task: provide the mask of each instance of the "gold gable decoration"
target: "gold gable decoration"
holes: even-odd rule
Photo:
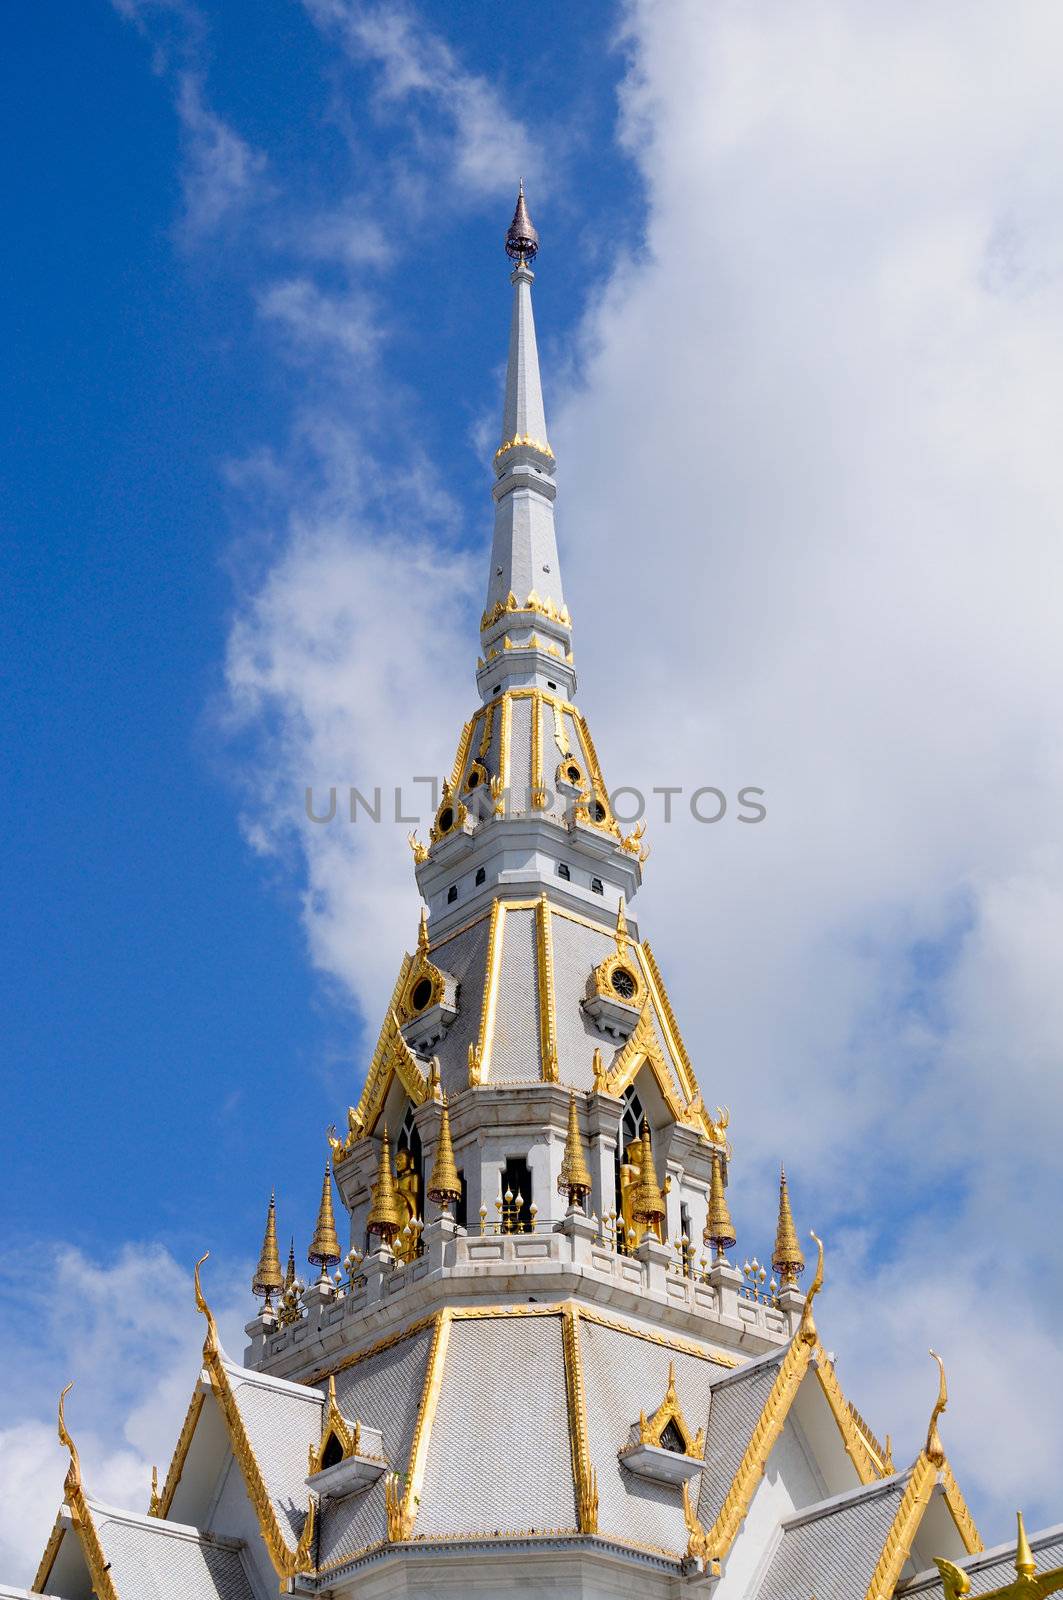
[[[676,1389],[674,1359],[669,1364],[668,1384],[664,1398],[652,1417],[648,1418],[645,1412],[640,1412],[639,1433],[639,1443],[661,1449],[663,1436],[671,1424],[683,1443],[683,1454],[701,1461],[704,1456],[704,1428],[699,1428],[696,1434],[692,1432],[682,1412]]]
[[[321,1470],[324,1457],[330,1442],[334,1440],[340,1451],[339,1460],[345,1460],[360,1453],[361,1422],[356,1420],[352,1428],[340,1410],[336,1399],[335,1376],[330,1374],[321,1435],[318,1446],[309,1446],[308,1473],[313,1474]]]
[[[1042,1574],[1037,1574],[1036,1565],[1025,1529],[1023,1515],[1020,1510],[1017,1514],[1017,1534],[1014,1566],[1016,1575],[1014,1580],[985,1594],[984,1600],[1046,1600],[1047,1596],[1063,1591],[1063,1566]],[[941,1575],[945,1600],[960,1600],[971,1593],[970,1575],[943,1557],[934,1559]]]
[[[410,986],[410,976],[416,958],[406,955],[403,959],[388,1011],[374,1051],[358,1106],[348,1108],[348,1131],[345,1139],[338,1138],[334,1128],[329,1131],[329,1141],[335,1166],[347,1159],[359,1141],[373,1132],[384,1107],[393,1079],[397,1076],[414,1107],[424,1103],[429,1094],[428,1080],[402,1035],[397,1010],[403,995]]]

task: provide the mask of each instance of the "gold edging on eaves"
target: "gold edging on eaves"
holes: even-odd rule
[[[186,1459],[206,1396],[204,1390],[197,1384],[186,1413],[159,1499],[158,1517],[165,1518],[168,1514],[182,1475]]]
[[[423,1484],[432,1429],[442,1386],[452,1315],[451,1308],[444,1308],[435,1314],[435,1327],[426,1365],[422,1392],[410,1450],[404,1495],[399,1500],[397,1475],[389,1473],[386,1494],[389,1542],[406,1542],[412,1535]]]
[[[598,1530],[598,1495],[596,1473],[590,1458],[586,1402],[579,1331],[579,1308],[569,1301],[562,1308],[562,1335],[573,1477],[579,1532],[595,1534]]]
[[[496,1013],[503,944],[506,903],[496,898],[492,903],[487,943],[487,965],[476,1053],[479,1083],[489,1078]]]
[[[940,1480],[947,1505],[966,1549],[970,1555],[984,1551],[984,1542],[952,1470],[947,1458],[940,1471]]]
[[[842,1437],[847,1452],[862,1484],[869,1484],[889,1475],[886,1471],[884,1462],[872,1451],[867,1440],[856,1424],[837,1378],[836,1372],[821,1344],[815,1346],[815,1367],[818,1380]]]
[[[550,904],[544,891],[536,904],[537,986],[538,990],[541,1075],[544,1082],[557,1082],[559,1077],[559,1065],[556,1046],[556,1022]]]
[[[296,1548],[292,1550],[285,1539],[262,1472],[244,1425],[224,1364],[215,1321],[200,1288],[199,1271],[206,1254],[195,1268],[195,1294],[197,1306],[207,1320],[207,1331],[203,1348],[203,1363],[226,1427],[232,1452],[240,1468],[247,1494],[255,1513],[260,1533],[277,1575],[286,1579],[315,1568],[310,1553],[314,1543],[316,1519],[316,1503],[310,1496],[307,1514]]]
[[[462,775],[472,736],[475,718],[464,724],[453,766],[450,781],[450,786],[452,790],[456,791]]]
[[[937,1469],[925,1452],[921,1452],[914,1465],[866,1592],[865,1600],[890,1600],[909,1556],[910,1550],[937,1481]]]

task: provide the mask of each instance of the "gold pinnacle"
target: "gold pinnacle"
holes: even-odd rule
[[[781,1168],[777,1228],[772,1263],[773,1270],[779,1274],[783,1286],[795,1287],[798,1276],[805,1270],[805,1259],[800,1247],[793,1218],[785,1169]]]
[[[592,1189],[592,1179],[585,1156],[580,1132],[575,1092],[571,1092],[569,1100],[567,1135],[558,1183],[558,1191],[567,1197],[571,1206],[580,1206]]]
[[[461,1184],[456,1166],[450,1129],[448,1104],[445,1095],[442,1101],[439,1137],[436,1148],[433,1165],[426,1193],[428,1198],[445,1212],[461,1199]]]
[[[720,1153],[713,1149],[709,1205],[707,1219],[703,1234],[704,1242],[712,1247],[717,1261],[736,1243],[736,1235],[727,1204],[722,1174],[722,1165]]]
[[[368,1232],[377,1234],[385,1243],[390,1244],[403,1226],[404,1214],[398,1200],[391,1163],[389,1133],[385,1123],[379,1157],[377,1181],[372,1187],[372,1203],[367,1223]]]
[[[252,1294],[265,1297],[264,1311],[272,1311],[272,1295],[283,1288],[284,1282],[280,1264],[276,1228],[275,1193],[271,1193],[260,1257],[252,1285]]]
[[[340,1261],[341,1253],[334,1218],[332,1200],[331,1163],[326,1160],[320,1205],[314,1234],[307,1258],[310,1263],[320,1265],[324,1276],[329,1266]]]

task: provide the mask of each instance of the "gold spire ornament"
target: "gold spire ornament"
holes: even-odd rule
[[[367,1223],[367,1231],[377,1235],[389,1247],[403,1226],[403,1211],[397,1196],[391,1162],[389,1134],[385,1123],[380,1151],[377,1181],[372,1187],[372,1203]]]
[[[258,1265],[252,1284],[252,1293],[256,1296],[264,1296],[263,1314],[272,1313],[272,1295],[283,1289],[284,1281],[280,1265],[276,1225],[275,1191],[270,1198],[263,1241]]]
[[[1026,1533],[1024,1525],[1023,1515],[1020,1510],[1017,1514],[1017,1537],[1015,1563],[1015,1569],[1017,1576],[1021,1579],[1031,1579],[1036,1573],[1036,1566]]]
[[[713,1249],[715,1262],[725,1261],[726,1251],[736,1244],[736,1235],[727,1204],[723,1180],[720,1152],[713,1150],[712,1155],[712,1167],[708,1213],[703,1235],[704,1242]]]
[[[314,1234],[307,1259],[311,1264],[320,1265],[323,1278],[327,1275],[328,1267],[339,1262],[341,1255],[333,1211],[331,1176],[331,1163],[326,1161],[320,1205]]]
[[[640,1177],[633,1200],[632,1211],[635,1222],[642,1225],[642,1238],[649,1232],[661,1239],[666,1212],[662,1193],[656,1177],[648,1119],[644,1118],[641,1143]]]
[[[445,1094],[442,1101],[440,1127],[432,1169],[426,1193],[429,1200],[438,1205],[444,1214],[448,1214],[451,1206],[457,1204],[461,1197],[461,1183],[456,1167],[450,1129],[448,1105]]]
[[[580,1133],[575,1092],[570,1093],[567,1135],[558,1183],[559,1194],[567,1195],[570,1208],[580,1208],[592,1189],[592,1179],[586,1160]]]
[[[426,908],[422,906],[420,916],[417,944],[418,951],[422,957],[427,957],[429,953],[428,913]]]
[[[939,1392],[929,1421],[926,1444],[924,1448],[926,1456],[936,1467],[941,1468],[945,1460],[945,1453],[938,1429],[938,1420],[947,1407],[948,1397],[947,1385],[943,1360],[932,1348],[929,1353],[937,1364],[939,1371]]]
[[[782,1287],[796,1287],[798,1277],[805,1270],[805,1259],[800,1247],[793,1218],[785,1169],[781,1167],[777,1228],[772,1261],[772,1270],[778,1274]]]

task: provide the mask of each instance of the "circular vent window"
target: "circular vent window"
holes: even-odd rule
[[[441,834],[447,834],[451,829],[454,822],[454,814],[453,810],[450,806],[446,806],[440,811],[438,819],[438,829]]]
[[[622,1000],[629,1000],[633,998],[636,992],[636,983],[632,974],[626,968],[618,967],[611,976],[611,984],[614,991]]]
[[[430,978],[422,977],[414,987],[410,998],[413,1011],[420,1012],[426,1008],[432,998],[433,988]]]

